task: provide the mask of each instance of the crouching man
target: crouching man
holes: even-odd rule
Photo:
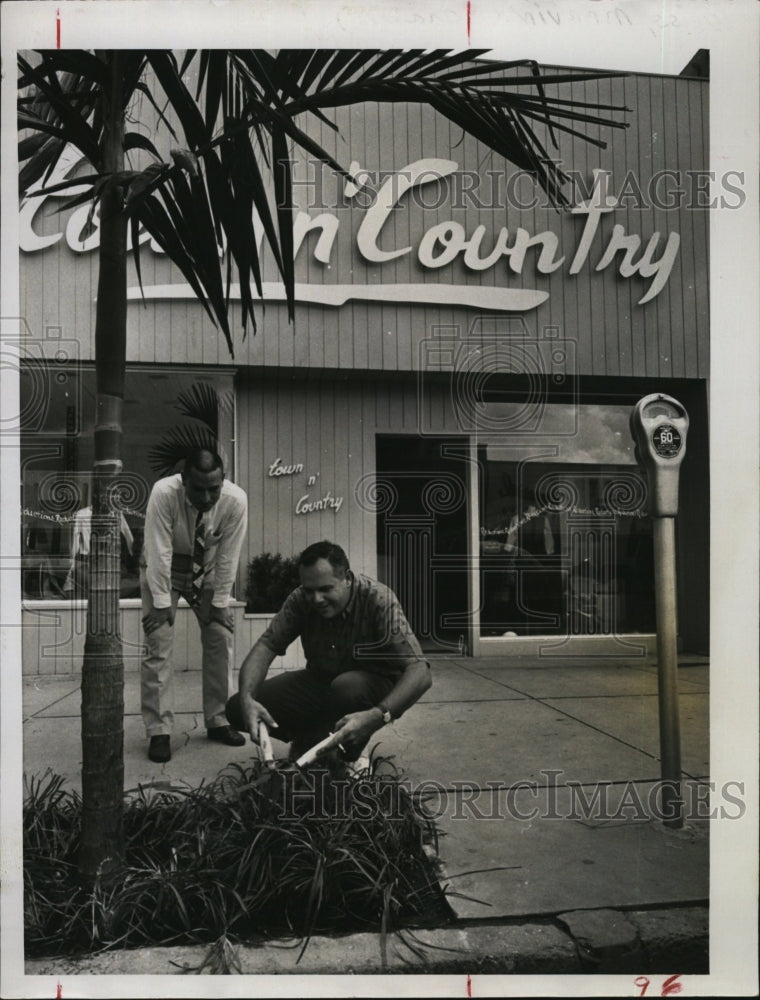
[[[339,746],[344,760],[357,763],[372,734],[408,710],[432,684],[429,665],[395,595],[388,587],[365,576],[352,573],[344,549],[328,540],[311,545],[301,553],[298,562],[300,586],[292,592],[242,664],[239,676],[239,692],[227,702],[227,719],[235,729],[248,732],[257,744],[260,719],[264,721],[277,739],[291,743],[290,757],[294,760],[333,731],[334,739],[324,750]],[[297,637],[301,637],[307,668],[265,679],[270,665]]]

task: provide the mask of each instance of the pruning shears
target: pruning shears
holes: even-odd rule
[[[262,774],[252,783],[252,787],[257,787],[270,780],[277,773],[301,773],[309,766],[315,763],[321,751],[333,741],[334,734],[330,734],[309,749],[294,761],[284,759],[276,760],[268,727],[264,721],[260,720],[258,726],[258,734],[261,757],[264,767]]]

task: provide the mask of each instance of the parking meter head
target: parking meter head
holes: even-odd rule
[[[630,417],[630,427],[635,447],[636,460],[646,471],[649,487],[649,512],[657,517],[674,517],[678,511],[678,491],[680,466],[685,455],[689,420],[688,414],[684,406],[672,397],[661,393],[655,393],[644,397],[635,405]]]

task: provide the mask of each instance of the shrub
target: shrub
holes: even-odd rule
[[[285,558],[279,553],[273,554],[266,552],[253,558],[249,565],[245,596],[247,613],[273,613],[278,611],[289,594],[300,585],[296,558]]]
[[[304,949],[312,933],[377,928],[382,934],[399,928],[447,922],[451,915],[424,846],[437,843],[437,829],[388,760],[376,757],[365,777],[352,781],[334,781],[323,768],[304,776],[279,774],[257,786],[263,767],[254,759],[249,766],[231,765],[210,784],[197,789],[161,791],[140,788],[125,800],[125,858],[119,876],[85,889],[78,880],[76,863],[82,800],[62,788],[62,778],[50,774],[29,783],[24,804],[25,935],[29,954],[68,954],[119,947],[254,939],[261,936],[299,936]],[[294,794],[294,781],[312,783]]]

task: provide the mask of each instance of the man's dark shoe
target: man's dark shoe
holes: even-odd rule
[[[229,746],[244,746],[246,742],[245,737],[230,726],[222,726],[220,727],[213,727],[208,729],[207,734],[209,739],[223,743]]]
[[[150,738],[150,742],[148,756],[151,761],[158,763],[165,763],[171,760],[170,736],[166,735],[155,735]]]

